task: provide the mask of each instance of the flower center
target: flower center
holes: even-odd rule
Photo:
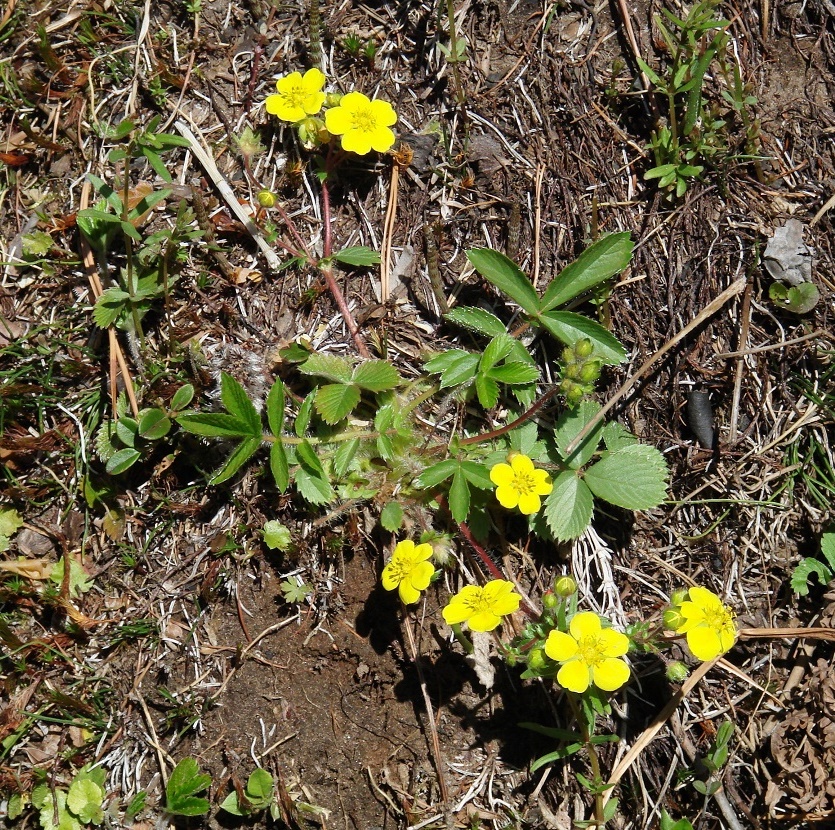
[[[578,640],[578,649],[577,656],[580,661],[591,667],[598,665],[605,657],[603,653],[604,645],[602,638],[595,635],[589,635]]]
[[[467,599],[467,605],[474,614],[489,611],[490,609],[490,602],[482,591],[478,595]]]
[[[393,564],[392,571],[392,575],[395,580],[400,582],[407,578],[415,568],[415,562],[410,558],[406,558],[400,557]]]
[[[299,85],[295,85],[285,92],[283,94],[287,104],[294,107],[303,107],[303,104],[306,98],[306,92],[303,86]]]
[[[733,618],[726,608],[720,605],[716,607],[709,607],[704,609],[704,624],[709,627],[717,631],[729,626],[733,627]]]
[[[514,488],[519,494],[523,495],[534,494],[536,487],[535,477],[528,473],[515,471],[514,476]]]
[[[373,133],[377,128],[377,120],[371,107],[364,107],[356,110],[352,114],[352,128],[365,133]]]

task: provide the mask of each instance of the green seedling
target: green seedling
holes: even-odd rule
[[[166,789],[166,812],[171,815],[189,817],[208,814],[211,805],[207,799],[196,794],[210,787],[211,777],[206,774],[201,774],[197,763],[192,757],[186,757],[179,762],[171,773]]]
[[[220,805],[220,809],[237,816],[249,816],[267,809],[273,805],[274,799],[274,781],[272,775],[260,768],[253,771],[250,775],[243,793],[244,799],[240,798],[237,791],[231,792]]]
[[[718,727],[715,738],[705,757],[697,759],[690,773],[693,777],[692,785],[697,792],[707,797],[714,795],[721,787],[720,772],[729,759],[729,745],[735,729],[733,722],[725,721]]]
[[[104,820],[103,804],[106,798],[105,784],[107,772],[103,769],[85,767],[76,774],[67,792],[57,787],[52,789],[46,784],[39,785],[32,792],[31,800],[33,807],[39,811],[39,821],[43,830],[79,830],[84,825],[100,825]]]
[[[8,550],[10,545],[10,539],[23,524],[23,520],[19,513],[13,508],[0,508],[0,552]]]
[[[292,536],[290,530],[279,521],[273,520],[265,523],[263,530],[263,534],[264,542],[269,549],[284,552],[290,549],[292,545]]]
[[[809,592],[810,581],[813,575],[817,577],[818,583],[825,585],[835,577],[835,532],[826,532],[822,534],[820,547],[821,557],[804,557],[793,570],[791,578],[791,588],[801,596],[807,596]]]

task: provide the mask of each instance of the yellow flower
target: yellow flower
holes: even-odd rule
[[[569,633],[550,631],[545,646],[545,652],[552,659],[563,664],[557,675],[557,682],[565,688],[576,693],[584,693],[592,683],[603,691],[615,691],[625,684],[630,676],[629,666],[620,658],[628,652],[629,640],[623,633],[602,626],[600,617],[592,612],[579,612],[573,616],[569,624]]]
[[[737,631],[733,611],[721,601],[719,597],[708,589],[696,586],[689,589],[688,598],[677,608],[683,620],[675,629],[677,633],[686,635],[688,647],[696,658],[703,661],[710,661],[731,649],[736,641]]]
[[[490,479],[497,486],[496,496],[501,505],[509,510],[518,507],[522,514],[529,515],[537,513],[541,507],[541,496],[551,493],[553,486],[549,474],[544,470],[536,469],[528,456],[521,454],[514,454],[509,463],[499,463],[490,470]]]
[[[410,604],[418,601],[421,591],[427,588],[435,571],[433,565],[427,561],[432,555],[432,547],[427,542],[416,546],[412,540],[405,540],[397,543],[391,559],[383,570],[381,580],[383,587],[390,591],[397,588],[403,604]]]
[[[338,106],[325,111],[325,127],[331,134],[342,136],[341,143],[343,149],[363,156],[373,149],[378,152],[385,152],[393,146],[395,139],[394,132],[389,128],[397,122],[397,116],[390,102],[379,100],[371,100],[360,92],[350,92],[343,96]]]
[[[505,580],[497,579],[489,582],[484,586],[466,586],[459,591],[442,611],[445,621],[450,625],[467,622],[471,630],[481,632],[491,631],[501,623],[501,617],[515,612],[519,607],[521,597],[513,591],[513,584]]]
[[[286,122],[295,123],[319,112],[325,102],[325,94],[322,90],[326,80],[325,76],[319,69],[311,68],[303,76],[297,71],[278,79],[276,83],[277,94],[268,96],[266,100],[266,111]]]

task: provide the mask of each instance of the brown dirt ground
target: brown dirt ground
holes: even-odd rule
[[[28,156],[24,167],[5,166],[0,219],[6,255],[31,216],[55,238],[56,262],[40,271],[6,270],[0,289],[0,361],[6,371],[21,359],[37,371],[54,358],[56,395],[39,417],[24,407],[3,419],[0,447],[7,472],[0,495],[65,545],[83,545],[97,587],[82,603],[87,617],[152,621],[160,636],[114,643],[109,627],[69,635],[62,615],[30,596],[0,594],[0,608],[17,623],[4,644],[25,643],[23,666],[4,656],[2,736],[42,705],[63,716],[57,725],[44,722],[0,761],[0,793],[31,786],[33,767],[47,766],[56,777],[92,757],[105,762],[118,800],[144,788],[159,800],[158,770],[191,753],[214,778],[213,798],[260,763],[280,776],[290,800],[319,806],[328,812],[285,814],[286,822],[363,829],[445,823],[420,681],[392,600],[378,586],[384,543],[364,507],[337,512],[326,520],[270,490],[256,469],[229,487],[211,491],[183,456],[170,466],[162,459],[117,483],[113,501],[127,516],[126,534],[114,542],[77,490],[77,427],[55,404],[80,407],[107,375],[106,347],[88,336],[91,325],[85,275],[73,262],[77,241],[72,225],[84,172],[106,169],[89,111],[105,124],[176,109],[202,133],[242,201],[251,197],[241,160],[227,133],[259,128],[270,151],[255,161],[254,177],[279,191],[305,232],[319,233],[319,219],[304,189],[276,161],[293,149],[258,105],[278,74],[306,65],[306,16],[299,4],[205,3],[196,41],[180,4],[50,4],[22,2],[11,10],[50,28],[50,53],[18,16],[2,43],[3,65],[12,67],[28,102],[0,115],[8,150]],[[683,573],[729,595],[748,626],[832,624],[835,596],[798,599],[787,586],[799,555],[811,555],[830,512],[793,481],[785,449],[815,435],[828,449],[832,422],[825,413],[812,418],[794,377],[831,381],[830,352],[814,340],[733,360],[719,355],[832,329],[833,211],[809,223],[831,196],[835,179],[835,43],[830,3],[747,3],[723,6],[762,127],[762,180],[743,162],[696,185],[674,206],[642,182],[650,124],[645,98],[633,91],[634,65],[619,4],[456,3],[471,59],[462,65],[467,113],[456,108],[450,70],[434,45],[444,38],[438,8],[416,3],[321,4],[328,75],[338,87],[375,90],[396,103],[404,134],[439,125],[443,137],[402,176],[393,244],[415,254],[400,302],[379,306],[368,274],[353,275],[346,290],[370,342],[383,343],[403,366],[445,336],[424,264],[424,226],[438,226],[441,270],[448,294],[484,295],[487,288],[465,269],[464,248],[483,243],[508,250],[514,206],[520,207],[519,262],[543,284],[584,247],[592,231],[630,230],[637,244],[634,260],[608,301],[611,326],[632,357],[605,378],[603,399],[737,277],[749,275],[749,290],[666,356],[616,413],[641,439],[664,450],[671,469],[670,505],[642,516],[600,515],[595,528],[613,552],[617,590],[628,618],[655,610]],[[655,827],[657,803],[676,815],[696,815],[702,800],[669,776],[706,749],[718,721],[733,718],[738,740],[723,780],[727,806],[743,827],[824,826],[834,814],[831,645],[777,640],[742,644],[728,657],[739,671],[715,670],[623,781],[615,827]],[[447,589],[430,592],[414,628],[458,826],[566,827],[589,810],[567,764],[531,777],[526,765],[550,747],[516,726],[519,721],[558,722],[553,696],[495,660],[496,686],[488,693],[436,623]],[[210,256],[195,255],[175,293],[175,335],[242,346],[249,365],[268,376],[276,347],[302,333],[321,343],[350,343],[329,297],[309,272],[267,273],[246,235],[226,214],[196,161],[173,154],[180,184],[198,188],[220,215],[218,234],[234,265],[262,270],[264,278],[231,285]],[[767,299],[768,278],[755,266],[758,248],[789,215],[805,222],[823,301],[803,319],[776,312]],[[388,193],[388,164],[370,162],[336,189],[336,236],[346,244],[378,245]],[[670,691],[649,659],[612,727],[631,742],[668,700]],[[694,388],[710,391],[721,440],[717,454],[699,449],[684,419],[685,397]],[[258,530],[268,518],[281,518],[306,545],[293,556],[275,557],[259,545]],[[628,9],[643,55],[659,59],[650,22],[661,4],[641,2]],[[279,580],[296,572],[315,585],[314,599],[297,615],[282,601]],[[543,550],[527,580],[540,586],[586,551]],[[91,708],[107,723],[106,738],[93,749],[65,724]],[[375,67],[348,57],[336,44],[351,30],[379,44]],[[147,11],[150,37],[141,47],[107,16],[137,26]],[[57,547],[37,532],[16,553],[55,555]],[[75,10],[97,12],[97,34],[83,41]],[[710,803],[699,827],[728,827],[728,815]],[[40,328],[58,320],[66,327],[62,349]],[[513,569],[532,561],[511,545],[502,552]],[[162,73],[166,111],[152,93],[153,73]],[[214,450],[194,444],[209,470]],[[539,25],[554,12],[546,37]],[[177,709],[159,691],[175,693]]]

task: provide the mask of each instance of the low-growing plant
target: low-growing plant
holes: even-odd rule
[[[184,757],[175,767],[171,773],[166,788],[166,797],[165,810],[169,815],[191,817],[208,814],[210,808],[209,800],[197,794],[208,788],[211,784],[211,776],[200,772],[198,763],[192,757]]]
[[[830,531],[822,534],[820,545],[820,557],[804,557],[794,568],[791,578],[791,588],[801,596],[809,595],[810,581],[813,575],[817,577],[818,583],[825,585],[835,577],[835,532]]]
[[[275,787],[272,775],[261,768],[257,768],[250,774],[242,794],[233,789],[220,805],[221,809],[233,815],[240,816],[250,816],[271,808],[273,820],[279,817],[278,806],[275,799]]]

